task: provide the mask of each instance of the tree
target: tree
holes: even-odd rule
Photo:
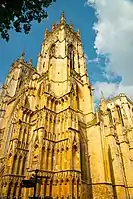
[[[39,23],[48,16],[46,11],[44,9],[48,7],[51,3],[57,1],[55,0],[1,0],[0,3],[0,36],[7,41],[9,40],[9,30],[11,29],[15,29],[16,32],[22,32],[24,29],[24,33],[27,34],[30,32],[31,26],[31,22],[34,20],[38,21],[38,23]]]

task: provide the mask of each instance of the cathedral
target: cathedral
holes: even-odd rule
[[[35,198],[70,199],[133,199],[133,103],[124,93],[105,101],[103,95],[96,111],[94,111],[93,89],[89,80],[86,67],[86,63],[81,40],[80,31],[75,32],[72,23],[68,24],[67,23],[63,12],[59,24],[52,24],[52,31],[45,30],[44,39],[39,53],[36,69],[32,64],[32,58],[27,62],[24,57],[24,52],[11,66],[0,95],[0,198],[21,199]],[[36,174],[38,177],[36,183],[34,181]],[[26,187],[23,182],[29,182]],[[31,181],[34,182],[32,187]]]

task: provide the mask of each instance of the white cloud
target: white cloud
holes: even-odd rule
[[[133,85],[125,85],[119,84],[119,85],[116,83],[115,83],[99,82],[96,82],[93,86],[94,90],[95,88],[94,92],[95,100],[100,100],[101,96],[101,91],[102,91],[105,98],[106,99],[107,99],[114,96],[118,95],[120,93],[124,93],[129,96],[129,99],[130,97],[133,101]]]
[[[97,57],[96,57],[93,59],[89,59],[87,54],[84,54],[86,61],[86,63],[99,63],[100,61],[101,60]]]
[[[89,60],[88,58],[88,63],[99,63],[100,59],[97,57],[93,59],[91,59]]]
[[[84,56],[86,60],[87,63],[89,59],[88,60],[88,55],[86,54],[84,54]]]
[[[94,47],[96,48],[97,54],[109,55],[109,62],[106,66],[106,73],[109,78],[110,76],[110,72],[114,72],[113,73],[122,77],[122,81],[120,87],[121,88],[126,88],[127,90],[131,87],[133,87],[129,85],[133,85],[132,75],[133,71],[133,2],[126,0],[88,0],[88,4],[93,4],[91,5],[95,8],[98,19],[98,21],[94,26],[95,32],[96,30],[96,35]],[[111,86],[113,86],[112,83]]]

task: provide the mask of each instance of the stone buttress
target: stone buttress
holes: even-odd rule
[[[131,171],[133,158],[132,152],[133,146],[132,128],[130,116],[125,119],[125,123],[128,127],[123,129],[123,124],[119,116],[119,110],[115,105],[112,121],[107,102],[103,98],[98,111],[94,112],[94,104],[93,100],[92,87],[89,81],[85,61],[80,34],[80,31],[75,32],[72,23],[67,24],[63,12],[59,24],[53,24],[51,32],[46,29],[40,52],[38,56],[37,68],[32,68],[32,59],[28,63],[24,59],[24,54],[18,59],[12,65],[2,90],[0,101],[0,193],[0,197],[21,198],[27,199],[33,196],[33,188],[26,188],[22,187],[22,180],[31,178],[35,174],[35,170],[38,169],[38,175],[44,177],[37,184],[37,190],[36,195],[41,197],[50,196],[54,199],[64,199],[68,198],[83,199],[111,199],[115,198],[120,199],[127,199],[133,197],[132,189],[133,185],[132,177],[128,171]]]

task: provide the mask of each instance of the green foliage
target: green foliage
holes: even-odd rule
[[[1,0],[0,3],[0,36],[7,41],[9,40],[9,30],[11,29],[15,29],[16,32],[22,32],[23,29],[26,35],[27,34],[30,32],[31,26],[31,22],[34,20],[38,21],[38,23],[39,23],[48,16],[46,11],[44,9],[48,7],[52,2],[55,2],[55,0]]]

